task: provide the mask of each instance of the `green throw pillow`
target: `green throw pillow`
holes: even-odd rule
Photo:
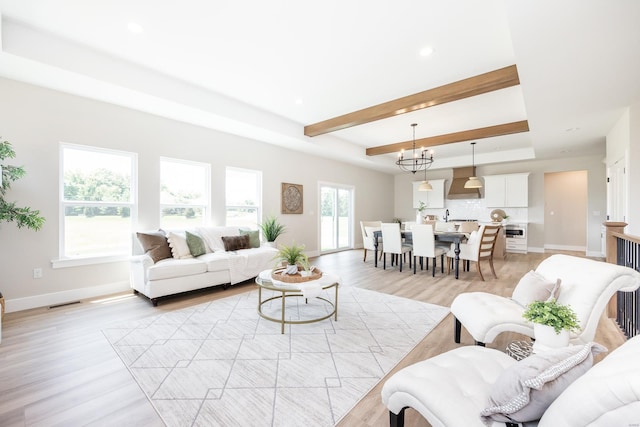
[[[256,248],[260,247],[260,242],[259,231],[257,230],[250,230],[240,229],[239,231],[241,236],[244,235],[249,235],[250,243],[250,247],[252,248]]]
[[[204,241],[202,238],[188,231],[185,231],[187,245],[192,256],[196,257],[202,255],[206,253],[206,249]]]

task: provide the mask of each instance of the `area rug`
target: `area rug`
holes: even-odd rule
[[[332,318],[317,323],[287,325],[284,335],[280,333],[280,324],[259,317],[257,313],[257,290],[132,322],[115,325],[103,331],[106,337],[154,406],[167,426],[333,426],[448,314],[448,308],[353,287],[340,287],[337,322]],[[294,320],[329,312],[329,305],[316,298],[305,304],[302,297],[287,298],[286,315]],[[281,305],[278,299],[264,306],[263,311],[277,318]],[[333,289],[323,297],[333,300]]]

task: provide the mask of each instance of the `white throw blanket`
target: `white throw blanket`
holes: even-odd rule
[[[269,247],[262,247],[246,250],[239,250],[235,252],[229,252],[229,267],[231,284],[239,283],[257,276],[265,267],[273,263],[273,260],[276,250]]]
[[[332,284],[335,283],[341,284],[341,279],[338,275],[325,273],[318,279],[300,283],[290,283],[277,280],[272,278],[272,270],[263,270],[259,275],[261,280],[271,281],[275,287],[293,290],[299,290],[302,294],[304,298],[309,299],[315,298],[319,296],[323,288]]]

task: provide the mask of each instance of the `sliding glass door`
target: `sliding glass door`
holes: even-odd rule
[[[320,240],[322,253],[348,249],[352,248],[352,233],[353,191],[353,187],[342,186],[331,184],[320,184],[320,205],[321,213],[320,217],[321,225],[320,223],[321,236]]]

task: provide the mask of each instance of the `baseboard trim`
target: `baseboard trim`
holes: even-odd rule
[[[585,246],[581,246],[559,245],[551,245],[545,244],[544,247],[545,249],[554,250],[575,251],[582,252],[586,252],[586,248]]]
[[[63,304],[83,299],[107,295],[121,292],[131,290],[129,282],[119,282],[115,283],[76,289],[66,291],[37,295],[29,297],[11,299],[7,299],[5,310],[7,313],[14,312],[36,308]]]

